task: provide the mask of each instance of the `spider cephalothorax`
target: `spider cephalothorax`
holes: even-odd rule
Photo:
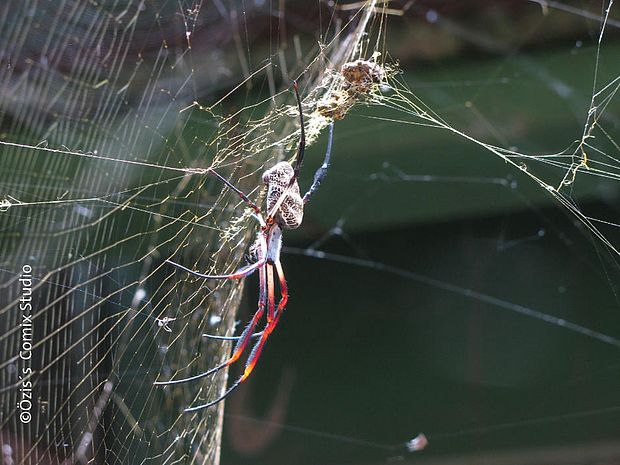
[[[280,258],[282,243],[282,228],[294,229],[300,226],[303,216],[303,208],[317,189],[326,174],[330,159],[333,125],[330,125],[328,144],[324,161],[320,168],[316,171],[312,185],[302,198],[297,180],[302,164],[305,145],[305,133],[301,102],[296,83],[294,87],[298,106],[300,125],[300,140],[294,163],[282,162],[278,163],[263,174],[263,182],[267,185],[266,206],[266,213],[243,192],[211,168],[209,172],[237,194],[242,201],[253,210],[253,217],[261,224],[256,240],[250,248],[250,255],[256,261],[241,268],[232,274],[210,275],[197,272],[170,260],[165,261],[195,276],[205,279],[241,279],[259,270],[259,297],[257,309],[251,320],[239,337],[231,338],[216,336],[208,336],[223,339],[233,339],[237,341],[231,357],[223,363],[205,372],[186,378],[155,382],[159,385],[168,385],[185,383],[206,377],[232,364],[240,358],[253,337],[258,338],[247,360],[243,375],[229,387],[227,391],[211,402],[188,408],[184,411],[195,411],[214,405],[223,399],[248,378],[255,366],[266,341],[275,328],[288,302],[288,290]],[[254,333],[258,323],[266,312],[266,324],[262,332]],[[280,299],[276,305],[275,296],[276,287],[274,278],[279,280]]]
[[[278,163],[263,174],[263,181],[268,187],[266,198],[267,212],[275,211],[274,219],[281,227],[289,229],[295,229],[299,227],[303,218],[303,207],[304,203],[301,196],[299,186],[295,176],[294,169],[290,163],[284,161]],[[285,198],[281,199],[284,194]]]

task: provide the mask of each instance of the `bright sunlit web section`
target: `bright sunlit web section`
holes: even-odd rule
[[[28,379],[34,383],[38,408],[30,426],[23,426],[14,408],[4,423],[14,450],[24,450],[23,462],[46,455],[51,461],[86,462],[99,455],[129,462],[181,460],[214,462],[218,448],[217,415],[196,417],[181,414],[183,407],[214,395],[222,378],[191,391],[179,389],[166,393],[151,386],[155,376],[183,369],[200,370],[226,354],[227,344],[208,345],[201,335],[207,327],[229,327],[242,289],[229,283],[212,285],[177,273],[162,264],[167,257],[181,257],[186,264],[205,271],[230,272],[244,262],[253,220],[236,198],[211,179],[207,171],[214,167],[260,203],[262,190],[256,181],[266,167],[290,154],[298,137],[291,121],[289,81],[303,73],[304,96],[318,87],[325,65],[338,69],[345,60],[363,55],[364,30],[381,24],[372,22],[374,1],[348,14],[335,25],[335,14],[321,30],[322,47],[295,40],[290,57],[276,40],[264,61],[250,47],[253,31],[249,6],[238,12],[221,5],[204,11],[191,1],[174,6],[130,4],[114,10],[87,3],[61,15],[39,6],[15,15],[39,25],[29,32],[47,46],[19,48],[19,31],[6,43],[17,44],[1,77],[13,87],[4,103],[12,117],[4,119],[2,198],[4,294],[0,311],[11,322],[1,341],[9,405],[17,405],[19,359],[14,350],[21,340],[18,278],[25,265],[33,269],[33,372]],[[227,43],[213,45],[217,25],[232,31],[231,42],[238,63],[228,61]],[[330,121],[324,118],[307,130],[312,144]],[[304,111],[313,112],[316,102],[314,96],[304,101]]]

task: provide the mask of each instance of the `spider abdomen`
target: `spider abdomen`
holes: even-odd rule
[[[291,183],[294,178],[294,170],[290,163],[286,162],[280,162],[263,173],[263,181],[268,187],[266,202],[267,204],[267,210],[270,215],[274,208],[277,208],[274,217],[277,222],[283,227],[289,229],[295,229],[299,227],[303,218],[303,203],[300,192],[299,186],[296,180]],[[281,198],[287,190],[285,199]]]

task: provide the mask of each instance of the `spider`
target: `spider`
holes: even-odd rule
[[[333,121],[329,127],[329,134],[326,152],[323,163],[315,173],[311,187],[302,198],[297,181],[304,157],[305,145],[305,134],[303,113],[297,83],[293,84],[298,107],[300,127],[300,137],[294,164],[283,161],[264,172],[262,178],[268,189],[266,197],[266,217],[262,213],[260,208],[243,192],[212,169],[208,171],[237,194],[243,202],[253,210],[253,216],[261,226],[251,250],[256,258],[255,262],[241,268],[232,274],[222,275],[209,275],[197,272],[170,260],[166,262],[192,275],[205,279],[242,279],[259,270],[259,296],[257,310],[240,336],[234,337],[205,336],[217,339],[231,339],[237,341],[232,354],[227,361],[201,374],[181,379],[154,382],[158,385],[169,385],[186,383],[206,377],[234,363],[240,358],[252,338],[258,338],[248,358],[242,375],[218,398],[208,403],[186,408],[184,412],[193,412],[211,407],[224,399],[251,375],[267,340],[276,327],[288,301],[288,290],[280,258],[282,242],[282,229],[296,229],[302,224],[304,206],[316,191],[327,173],[330,161],[333,133]],[[274,273],[277,277],[280,285],[280,301],[275,305],[275,296]],[[257,325],[267,309],[266,324],[263,331],[254,333]]]

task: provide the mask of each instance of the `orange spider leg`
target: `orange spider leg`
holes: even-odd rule
[[[276,270],[279,278],[280,286],[281,298],[278,304],[275,317],[276,319],[274,326],[277,325],[280,316],[287,304],[289,295],[283,269],[283,268],[279,259],[275,263]]]
[[[281,298],[279,302],[275,313],[271,319],[267,316],[268,323],[260,339],[252,351],[249,357],[243,374],[239,381],[239,384],[249,377],[257,362],[266,341],[275,328],[284,309],[288,301],[288,291],[281,262],[278,260],[274,263],[280,283]],[[270,287],[270,300],[273,296],[273,290],[274,286],[272,272],[272,265],[268,263],[268,283]],[[270,301],[270,308],[273,307],[273,301]]]

